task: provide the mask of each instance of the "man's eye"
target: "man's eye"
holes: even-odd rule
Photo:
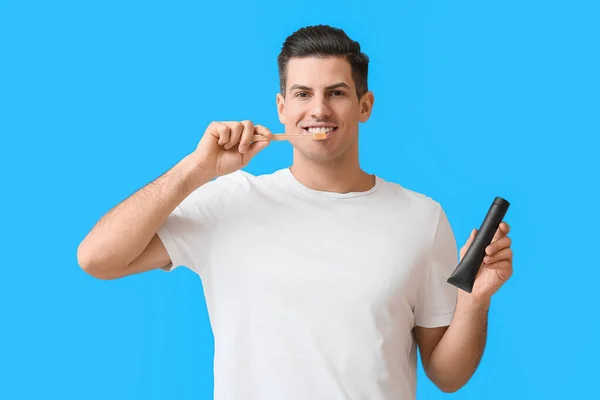
[[[335,96],[343,96],[345,93],[342,91],[334,91],[331,93]]]
[[[298,92],[296,95],[296,97],[304,97],[308,95],[306,92]]]

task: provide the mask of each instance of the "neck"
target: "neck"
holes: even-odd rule
[[[290,170],[296,180],[305,186],[311,189],[321,191],[341,193],[358,192],[369,191],[375,184],[375,176],[369,174],[361,169],[357,154],[345,154],[335,159],[325,161],[313,160],[307,158],[294,149],[294,160]],[[350,151],[347,153],[354,153]]]

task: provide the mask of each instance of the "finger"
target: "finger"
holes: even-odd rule
[[[461,259],[473,242],[476,236],[478,231],[477,229],[473,229],[470,234],[466,242],[462,247],[460,251],[461,255]]]
[[[256,125],[255,128],[255,133],[263,136],[269,139],[272,139],[273,137],[273,133],[267,128],[261,125]]]
[[[242,122],[243,130],[241,136],[239,145],[238,150],[242,154],[246,152],[252,140],[252,137],[254,133],[254,124],[250,121],[246,120]]]
[[[220,137],[219,130],[222,126],[225,126],[221,123],[216,121],[213,121],[207,126],[206,133],[212,136],[217,139],[221,138]]]
[[[493,255],[484,257],[483,262],[486,264],[491,264],[504,260],[512,261],[512,249],[508,248],[504,248]]]
[[[270,144],[270,141],[264,140],[262,141],[256,141],[250,144],[247,151],[244,154],[244,162],[246,163],[250,161],[253,157]]]
[[[511,238],[507,236],[505,236],[487,246],[485,251],[486,255],[490,256],[505,248],[509,248],[511,244]]]
[[[507,235],[510,231],[510,226],[505,222],[501,222],[492,240],[492,243]]]
[[[471,232],[469,237],[465,245],[465,247],[469,247],[473,242],[477,234],[477,229],[473,229]]]
[[[512,265],[509,261],[505,260],[503,260],[498,262],[490,264],[484,264],[481,268],[491,269],[495,270],[505,276],[509,276],[513,273]]]
[[[228,150],[235,146],[239,143],[240,138],[244,128],[244,125],[239,122],[226,122],[226,124],[230,129],[230,135],[227,144],[223,147]]]
[[[212,123],[209,132],[218,139],[218,146],[222,146],[229,141],[230,129],[227,125],[223,124],[224,123],[215,122],[213,127]]]

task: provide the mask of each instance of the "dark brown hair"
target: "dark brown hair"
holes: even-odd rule
[[[286,38],[278,58],[279,77],[281,94],[285,97],[287,81],[287,66],[291,58],[319,57],[323,58],[332,57],[344,58],[350,64],[357,95],[359,99],[368,91],[368,71],[369,57],[361,51],[360,44],[352,39],[341,29],[325,25],[316,25],[301,28]]]

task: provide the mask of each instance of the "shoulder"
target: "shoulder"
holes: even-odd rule
[[[443,208],[440,202],[429,195],[409,188],[399,183],[391,181],[378,177],[381,195],[394,207],[398,207],[406,211],[421,220],[426,219],[430,219],[435,224],[443,212]]]
[[[429,244],[430,243],[432,249],[441,249],[440,251],[453,254],[456,244],[453,228],[445,208],[440,202],[431,196],[424,193],[409,189],[397,183],[389,182],[386,185],[391,194],[397,198],[399,203],[405,204],[408,209],[411,216],[412,225],[415,232],[421,231]]]

